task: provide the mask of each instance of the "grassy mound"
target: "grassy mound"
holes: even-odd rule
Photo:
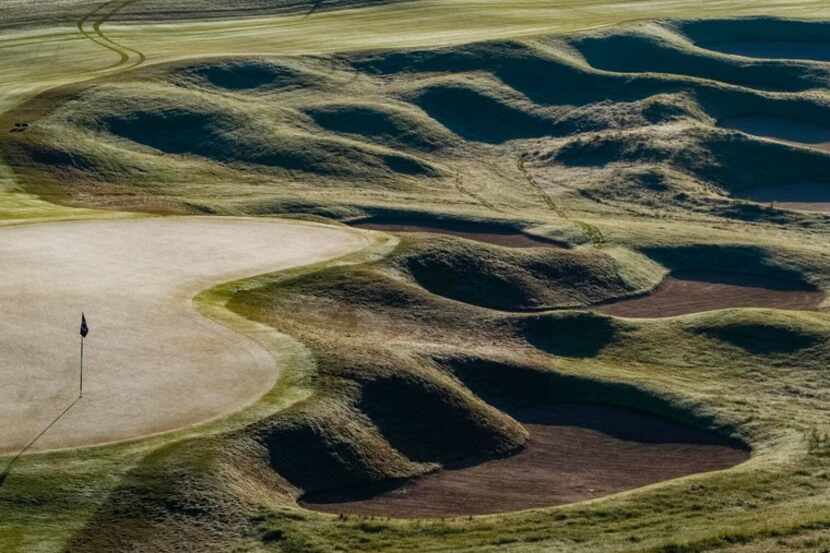
[[[481,243],[447,237],[412,242],[400,249],[392,259],[392,264],[430,292],[448,298],[479,306],[509,310],[528,310],[561,307],[582,306],[645,291],[658,283],[664,273],[660,268],[646,259],[625,251],[565,250],[546,248],[527,250],[508,249]]]
[[[454,139],[440,127],[409,112],[395,107],[366,104],[335,104],[311,107],[305,111],[320,127],[332,132],[357,136],[371,141],[403,148],[429,152],[453,145]]]
[[[546,156],[549,161],[573,167],[602,167],[612,164],[635,164],[667,166],[691,176],[701,182],[713,183],[728,191],[738,191],[762,185],[784,185],[795,182],[828,182],[830,155],[821,152],[791,147],[787,145],[756,140],[741,133],[714,130],[703,127],[665,127],[659,133],[638,131],[577,137]]]
[[[607,100],[618,101],[634,101],[663,92],[660,79],[650,78],[637,79],[636,86],[625,76],[600,73],[579,65],[571,59],[563,56],[559,50],[548,50],[515,42],[472,45],[449,49],[425,50],[395,53],[375,54],[354,59],[353,64],[357,69],[371,74],[406,77],[416,74],[430,75],[452,73],[486,73],[505,84],[519,94],[540,105],[564,105],[579,106]],[[628,81],[629,86],[621,86]]]
[[[618,337],[620,323],[609,317],[594,313],[567,312],[565,313],[552,313],[524,318],[517,322],[521,332],[529,344],[543,351],[557,356],[573,358],[582,358],[595,357]]]
[[[798,179],[826,183],[826,157],[785,144],[775,144],[714,127],[737,117],[760,116],[807,122],[830,129],[830,103],[812,92],[770,93],[763,88],[800,90],[825,83],[826,68],[811,63],[745,63],[697,49],[670,24],[561,39],[550,38],[332,57],[251,58],[181,62],[91,83],[82,90],[54,91],[20,110],[20,116],[36,124],[11,134],[3,147],[14,168],[51,191],[69,195],[74,202],[96,198],[104,205],[130,205],[155,200],[175,209],[219,213],[309,213],[343,219],[383,209],[440,212],[447,206],[460,216],[477,217],[526,213],[536,224],[564,214],[569,206],[579,211],[605,209],[612,204],[630,211],[656,210],[744,221],[790,222],[807,218],[765,208],[729,197],[759,186],[786,186]],[[69,187],[59,174],[69,169],[79,186]],[[665,188],[656,195],[650,185]]]
[[[256,437],[267,449],[271,466],[303,493],[396,480],[426,473],[444,465],[499,456],[520,448],[527,437],[526,431],[510,417],[488,405],[433,366],[429,359],[414,355],[399,341],[442,340],[453,342],[463,330],[464,309],[446,310],[447,302],[369,269],[338,269],[273,284],[233,299],[234,308],[278,317],[285,332],[303,332],[303,340],[315,351],[320,389],[316,396],[271,420],[262,422]],[[334,319],[318,316],[336,305]],[[342,329],[335,341],[329,341],[334,326]],[[421,325],[427,316],[432,324]],[[259,310],[269,304],[267,313]]]
[[[497,411],[482,406],[479,399],[447,385],[399,375],[369,381],[363,386],[358,408],[369,417],[392,446],[413,461],[451,463],[513,450],[522,444],[527,434],[518,424]]]
[[[519,109],[502,100],[492,97],[474,88],[457,83],[430,85],[418,91],[411,100],[420,107],[431,117],[456,134],[467,140],[491,143],[501,143],[514,139],[544,136],[553,130],[552,122],[537,114]]]
[[[710,427],[716,422],[707,417],[680,409],[673,403],[640,387],[626,383],[605,381],[578,375],[564,374],[543,366],[506,360],[498,360],[466,355],[437,357],[437,363],[464,383],[474,393],[489,403],[508,413],[527,412],[531,409],[547,407],[558,404],[574,404],[607,405],[631,409],[690,426]],[[720,428],[721,433],[727,435],[733,432],[733,428]],[[732,440],[733,445],[747,447],[739,440]]]
[[[50,185],[54,190],[74,196],[99,195],[107,206],[106,196],[139,199],[155,197],[186,209],[199,196],[212,213],[225,197],[234,202],[248,193],[259,195],[287,188],[295,198],[299,189],[315,189],[359,183],[364,188],[408,189],[445,174],[442,168],[418,155],[398,150],[393,144],[374,144],[321,132],[306,121],[300,112],[284,106],[272,107],[266,99],[259,103],[159,82],[140,87],[130,83],[103,83],[72,92],[57,109],[49,102],[50,114],[28,132],[13,134],[13,140],[4,145],[5,153],[36,182]],[[70,187],[60,175],[72,170],[74,183],[82,185]]]
[[[413,476],[423,472],[425,468],[408,460],[395,450],[354,410],[333,399],[327,400],[319,398],[287,413],[276,419],[264,422],[256,433],[256,440],[265,448],[268,465],[295,488],[297,493],[368,484],[383,480]]]
[[[229,114],[175,108],[161,111],[136,111],[123,115],[102,117],[101,124],[112,134],[165,153],[197,155],[223,163],[247,163],[287,170],[339,176],[360,175],[370,172],[389,172],[423,176],[436,174],[435,170],[426,163],[414,157],[390,151],[382,152],[333,140],[328,140],[299,133],[272,132],[262,136],[262,130],[253,123],[236,118],[229,118]]]
[[[769,313],[761,312],[749,315],[740,315],[734,311],[728,311],[714,318],[707,318],[702,321],[693,320],[685,327],[687,331],[705,336],[720,343],[730,345],[742,351],[759,356],[791,355],[795,354],[808,355],[811,348],[826,347],[827,343],[825,323],[814,320],[806,320],[789,313],[778,313],[771,317]]]
[[[571,43],[593,67],[604,70],[631,73],[642,73],[653,72],[693,76],[763,90],[794,92],[824,87],[830,83],[830,74],[813,67],[789,62],[760,61],[752,63],[739,61],[691,49],[676,36],[671,43],[667,38],[641,33],[609,34],[581,38]]]
[[[827,157],[806,148],[776,144],[715,127],[732,117],[759,116],[830,126],[826,95],[801,89],[824,80],[827,68],[818,64],[757,62],[704,52],[671,31],[678,29],[700,44],[729,51],[730,46],[704,40],[747,40],[766,48],[818,53],[827,27],[754,21],[650,25],[571,39],[560,36],[391,53],[220,61],[162,66],[49,93],[2,118],[0,149],[24,187],[51,184],[78,203],[130,208],[146,198],[216,213],[286,214],[344,219],[422,213],[437,230],[458,234],[472,229],[434,221],[499,221],[470,231],[503,236],[542,226],[576,249],[508,248],[457,239],[408,239],[386,259],[374,250],[367,265],[268,277],[232,287],[231,309],[306,345],[285,361],[280,386],[249,411],[192,432],[135,444],[21,459],[1,484],[0,543],[77,551],[310,551],[458,550],[691,551],[827,545],[827,406],[830,385],[826,314],[775,309],[731,309],[659,319],[622,319],[582,312],[519,314],[483,308],[530,309],[590,303],[650,289],[666,272],[711,270],[734,277],[734,286],[758,283],[786,290],[828,286],[827,218],[738,201],[727,195],[808,178],[827,184]],[[608,421],[617,406],[741,437],[754,448],[752,461],[729,470],[664,482],[689,471],[637,483],[661,483],[619,495],[554,509],[555,502],[515,505],[532,510],[479,518],[411,522],[324,515],[301,509],[297,500],[310,492],[369,485],[390,486],[459,465],[521,458],[537,426],[582,425],[592,432],[625,433],[584,419],[585,408],[546,418],[517,412],[560,406],[567,401],[590,403]],[[562,439],[582,451],[582,459],[619,463],[621,457]],[[626,456],[621,472],[643,474],[648,463]],[[616,57],[609,44],[630,52],[653,52],[643,61]],[[572,501],[619,491],[587,485]],[[389,154],[426,166],[406,173],[406,161],[384,162]],[[295,169],[278,160],[283,151],[301,156]],[[515,127],[506,130],[486,117],[491,110]],[[475,107],[468,121],[443,108],[445,102],[459,112]],[[482,486],[496,489],[520,470]],[[302,24],[326,24],[326,17],[312,17]],[[544,462],[572,462],[566,453]],[[147,56],[169,51],[163,42]],[[766,25],[757,35],[741,29]]]
[[[757,115],[747,115],[739,117],[729,118],[719,121],[719,126],[739,130],[745,133],[794,143],[812,145],[824,149],[830,148],[830,128],[810,122],[802,121],[781,117]]]
[[[509,414],[518,408],[577,402],[633,408],[687,424],[710,427],[715,423],[635,386],[561,374],[538,362],[497,360],[476,351],[491,351],[492,344],[526,344],[557,359],[590,359],[636,335],[639,327],[605,316],[581,312],[563,312],[534,316],[494,315],[488,311],[448,302],[389,274],[400,265],[399,252],[386,261],[350,268],[337,268],[286,280],[277,280],[239,294],[232,301],[232,307],[287,332],[298,333],[316,355],[320,390],[312,399],[260,425],[257,435],[268,451],[270,465],[304,494],[372,485],[395,482],[442,467],[464,465],[516,451],[527,441],[527,432]],[[458,243],[456,239],[435,239],[425,243]]]
[[[448,464],[498,456],[520,448],[526,439],[527,432],[506,414],[498,411],[425,365],[401,361],[402,372],[392,372],[393,368],[384,362],[374,363],[366,356],[353,354],[337,360],[321,356],[320,369],[325,378],[325,391],[292,409],[258,425],[254,436],[267,452],[269,465],[301,493],[352,487],[417,476]]]
[[[824,339],[788,354],[760,353],[749,355],[717,329],[727,326],[766,326],[824,337],[827,328],[820,315],[788,314],[790,324],[776,312],[742,310],[700,315],[657,321],[624,321],[586,313],[565,312],[535,316],[506,315],[442,299],[400,277],[393,258],[355,267],[337,267],[302,275],[276,275],[240,288],[230,304],[235,311],[301,339],[314,356],[314,395],[289,409],[220,439],[207,453],[204,445],[187,443],[154,464],[151,475],[146,467],[101,510],[76,543],[101,543],[106,534],[121,548],[151,541],[171,524],[187,528],[211,528],[231,516],[242,540],[260,540],[268,547],[378,549],[393,536],[397,545],[422,543],[425,527],[446,534],[464,528],[463,547],[483,547],[509,532],[524,542],[566,519],[560,529],[588,539],[612,515],[621,519],[619,546],[628,546],[657,515],[653,506],[670,504],[703,530],[712,524],[711,515],[734,516],[735,497],[812,498],[815,487],[794,485],[808,477],[793,475],[792,463],[780,463],[781,455],[799,456],[811,470],[820,468],[824,458],[791,446],[788,433],[803,424],[808,430],[821,413],[812,394],[826,370],[795,371],[792,366],[821,368],[830,352]],[[536,429],[541,425],[575,426],[619,439],[649,441],[641,426],[624,426],[605,405],[633,409],[696,428],[700,444],[727,444],[740,450],[737,462],[746,458],[746,442],[753,443],[754,461],[724,473],[715,472],[552,511],[537,503],[538,510],[478,519],[410,523],[348,516],[337,519],[297,509],[295,501],[359,487],[358,496],[398,492],[403,481],[459,465],[475,468],[481,459],[515,459],[531,452],[523,426]],[[140,491],[182,469],[182,460],[198,456],[191,469],[218,476],[209,482],[175,479],[175,486],[152,486],[152,494]],[[124,521],[119,505],[129,505],[131,513],[140,513],[144,535],[118,532]],[[545,418],[539,410],[573,402],[599,407],[558,411],[558,416]],[[740,253],[708,252],[711,258],[746,264]],[[677,438],[662,426],[654,444]],[[655,536],[665,536],[662,522],[676,519],[674,510],[654,529]],[[210,497],[210,508],[200,508],[192,498]],[[674,458],[687,459],[688,450],[680,448]],[[347,511],[332,503],[327,510],[335,513]],[[750,440],[737,439],[736,429]]]
[[[211,158],[221,161],[229,161],[234,158],[233,153],[237,143],[231,134],[245,123],[217,112],[184,108],[173,108],[168,110],[148,111],[140,110],[121,115],[105,115],[100,118],[101,125],[109,132],[124,139],[170,154],[193,154]]]
[[[806,279],[803,268],[805,260],[790,260],[785,252],[778,252],[774,255],[770,253],[769,249],[758,246],[724,244],[718,245],[698,244],[698,245],[652,246],[641,249],[644,254],[674,271],[682,273],[708,272],[726,275],[733,274],[738,278],[745,277],[747,284],[751,284],[751,276],[764,278],[765,287],[784,290],[803,289],[815,289],[815,286]]]
[[[299,70],[286,64],[279,64],[266,59],[259,60],[232,60],[198,64],[180,69],[179,73],[182,78],[210,87],[237,92],[265,91],[277,88],[309,86],[315,86],[316,80],[313,75]]]
[[[350,225],[365,229],[408,234],[414,233],[447,235],[490,244],[514,248],[567,247],[578,242],[572,234],[567,233],[571,228],[548,226],[525,230],[523,226],[511,221],[502,221],[490,219],[467,219],[437,216],[431,213],[380,210],[377,214],[355,220],[348,221]]]
[[[762,17],[750,18],[716,19],[682,21],[677,23],[676,27],[683,33],[696,42],[702,43],[736,41],[800,42],[811,43],[826,41],[830,30],[830,23],[818,20],[813,21]]]

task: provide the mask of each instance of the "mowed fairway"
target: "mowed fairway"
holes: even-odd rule
[[[327,260],[361,249],[367,242],[358,233],[324,226],[262,220],[184,217],[26,225],[1,230],[0,251],[3,267],[0,296],[5,307],[0,334],[0,453],[19,452],[78,397],[80,311],[85,311],[92,330],[86,341],[86,379],[84,396],[32,446],[31,450],[84,446],[172,430],[234,411],[256,400],[274,385],[278,371],[274,358],[257,343],[201,316],[193,306],[192,296],[214,283]]]

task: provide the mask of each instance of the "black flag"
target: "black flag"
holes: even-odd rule
[[[89,329],[83,313],[82,312],[82,317],[80,329],[80,334],[82,337],[86,337],[89,333]]]

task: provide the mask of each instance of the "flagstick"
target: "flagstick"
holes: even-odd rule
[[[85,337],[81,336],[80,357],[80,384],[79,397],[83,398],[83,370],[84,364],[83,366],[84,344],[84,338]]]

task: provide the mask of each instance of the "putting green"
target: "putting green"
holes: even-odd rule
[[[188,217],[76,222],[16,226],[1,230],[0,253],[5,265],[0,294],[7,308],[0,324],[0,383],[0,453],[18,452],[45,428],[79,396],[79,312],[85,311],[92,331],[86,340],[85,395],[32,446],[31,451],[98,444],[172,430],[230,413],[252,403],[273,386],[279,369],[274,358],[255,342],[202,317],[193,306],[193,295],[215,283],[328,260],[363,248],[367,241],[357,232],[318,225],[262,220]]]

